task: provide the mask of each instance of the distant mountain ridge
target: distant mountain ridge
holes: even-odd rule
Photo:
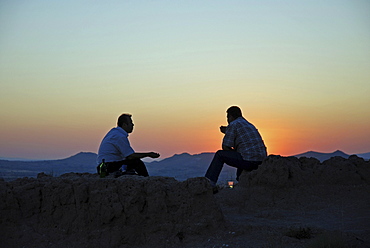
[[[312,157],[317,159],[321,162],[322,162],[333,157],[337,156],[345,158],[349,158],[352,155],[356,155],[356,156],[364,158],[365,160],[369,160],[370,158],[370,151],[369,153],[355,154],[347,154],[339,150],[336,151],[331,153],[324,153],[312,151],[307,152],[295,155],[294,156],[299,158],[302,157],[308,157],[308,158]]]
[[[178,180],[182,181],[188,178],[196,177],[200,177],[204,176],[207,170],[209,165],[213,159],[214,153],[203,153],[192,155],[188,153],[183,153],[181,154],[177,154],[171,157],[164,159],[160,161],[154,161],[147,164],[148,171],[150,175],[157,176],[166,176],[173,177]],[[225,166],[220,175],[219,181],[224,182],[231,180],[235,180],[236,169],[229,166]]]
[[[11,180],[22,177],[36,177],[38,173],[42,172],[56,176],[69,172],[88,173],[96,173],[96,160],[97,154],[90,152],[81,152],[63,159],[51,160],[25,161],[18,161],[0,160],[0,178],[7,180]],[[162,176],[173,177],[178,180],[186,180],[187,178],[204,176],[205,173],[213,157],[214,153],[202,153],[192,155],[188,153],[176,154],[171,157],[159,161],[145,162],[147,166],[150,176]],[[337,156],[348,158],[350,155],[338,150],[332,153],[323,153],[311,151],[295,155],[295,157],[312,157],[316,158],[322,162],[332,157]],[[228,166],[224,166],[220,176],[220,181],[235,180],[235,168]],[[366,160],[370,159],[370,153],[356,154]]]
[[[11,180],[22,177],[36,177],[38,173],[44,172],[44,173],[56,176],[66,173],[71,172],[77,172],[82,173],[86,172],[91,173],[96,173],[96,154],[87,152],[82,152],[64,159],[50,160],[28,161],[18,161],[0,160],[0,178],[4,178],[6,180]]]
[[[294,156],[299,158],[302,157],[306,157],[310,158],[312,157],[317,159],[321,162],[325,161],[326,160],[331,158],[332,157],[339,156],[344,158],[348,158],[350,155],[343,152],[339,150],[336,151],[332,153],[323,153],[312,151],[310,151],[303,153],[295,155]]]

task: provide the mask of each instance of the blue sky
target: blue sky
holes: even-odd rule
[[[102,137],[109,128],[114,126],[117,116],[123,112],[132,112],[137,128],[131,137],[136,150],[155,150],[167,156],[182,152],[194,153],[219,149],[221,136],[218,131],[218,126],[225,123],[225,109],[231,105],[239,105],[244,111],[246,117],[259,128],[271,153],[288,155],[313,150],[328,152],[340,149],[350,153],[368,152],[370,148],[369,114],[370,68],[370,1],[352,1],[130,1],[0,1],[0,112],[4,123],[0,130],[0,156],[39,158],[61,157],[82,151],[96,151]]]

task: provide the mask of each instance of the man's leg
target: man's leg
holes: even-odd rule
[[[238,168],[238,174],[240,173],[241,175],[242,170],[246,170],[250,171],[258,168],[258,166],[259,162],[253,161],[249,161],[243,160],[241,154],[235,151],[230,151],[221,150],[217,151],[207,171],[205,176],[209,179],[214,183],[216,183],[223,167],[224,162],[230,166]]]
[[[106,163],[108,173],[112,173],[117,171],[121,168],[124,163],[124,161],[117,161],[113,162],[106,162],[105,165]]]
[[[243,169],[239,168],[237,168],[236,176],[236,180],[239,181],[239,178],[243,171]]]
[[[125,160],[125,164],[127,165],[127,171],[134,169],[138,174],[138,175],[146,177],[149,176],[148,172],[144,163],[139,159],[131,159],[129,160]]]
[[[232,151],[218,150],[215,154],[211,163],[205,175],[206,178],[211,179],[212,183],[216,184],[223,167],[223,164],[232,159],[237,161],[238,157],[238,153],[234,151]]]

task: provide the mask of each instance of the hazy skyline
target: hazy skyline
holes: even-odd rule
[[[240,106],[245,117],[259,129],[270,154],[292,155],[308,151],[331,152],[339,149],[349,154],[370,152],[370,2],[363,0],[346,1],[342,0],[312,1],[165,1],[51,1],[31,0],[27,1],[0,1],[0,157],[15,157],[37,159],[63,158],[81,151],[96,153],[101,140],[108,130],[115,126],[117,118],[121,113],[131,113],[136,126],[129,138],[135,151],[155,151],[160,153],[162,158],[184,152],[194,153],[213,152],[220,149],[222,136],[217,127],[226,124],[226,109],[232,105]]]

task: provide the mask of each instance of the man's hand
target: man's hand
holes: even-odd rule
[[[159,153],[151,152],[149,154],[148,152],[148,157],[152,158],[156,158],[160,157],[160,154]]]
[[[227,126],[220,126],[220,131],[225,134],[226,132]]]
[[[147,157],[153,158],[157,158],[161,155],[159,153],[151,152],[147,152],[145,153],[134,153],[128,156],[126,159],[141,159]]]

